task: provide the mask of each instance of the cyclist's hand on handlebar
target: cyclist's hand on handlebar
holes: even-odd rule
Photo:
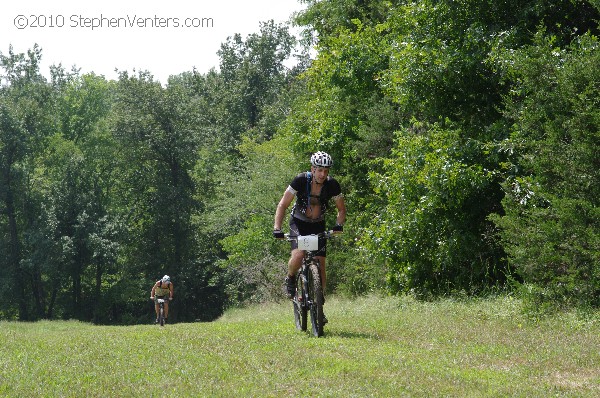
[[[274,230],[273,233],[274,238],[277,239],[284,239],[285,237],[284,233],[280,230]]]
[[[151,296],[150,299],[153,300],[156,298],[153,296]]]
[[[335,234],[339,234],[343,232],[343,226],[339,224],[336,224],[332,229],[333,233]]]

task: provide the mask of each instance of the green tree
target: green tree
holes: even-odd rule
[[[298,171],[289,140],[285,137],[278,137],[282,124],[290,112],[292,104],[304,89],[304,83],[296,78],[306,65],[301,62],[293,68],[286,68],[285,63],[292,55],[296,41],[285,26],[269,21],[261,24],[259,33],[248,35],[244,41],[238,33],[221,46],[219,53],[221,60],[220,76],[224,85],[220,100],[225,117],[221,126],[234,155],[230,157],[215,174],[221,183],[203,218],[212,236],[220,236],[223,252],[220,264],[224,269],[230,302],[257,301],[279,297],[282,272],[286,249],[270,238],[275,206],[287,184]]]
[[[246,166],[233,178],[228,181],[227,198],[212,216],[216,224],[218,218],[235,217],[243,220],[236,232],[224,237],[221,243],[228,256],[221,264],[227,273],[228,291],[231,303],[248,302],[258,302],[277,299],[281,296],[281,284],[289,251],[289,245],[276,241],[272,237],[273,219],[276,205],[291,179],[298,173],[297,165],[302,164],[291,153],[287,139],[280,136],[260,144],[247,140],[239,147]],[[241,191],[245,195],[235,195]]]
[[[33,186],[32,193],[36,205],[34,222],[25,242],[27,253],[23,260],[33,278],[33,289],[38,316],[52,317],[57,316],[99,321],[101,317],[99,309],[103,302],[102,289],[104,270],[111,269],[114,273],[118,244],[116,234],[117,224],[110,210],[114,177],[115,146],[108,133],[106,118],[110,110],[110,99],[108,83],[103,78],[92,74],[81,76],[76,72],[66,75],[59,69],[52,70],[56,108],[56,132],[44,139],[44,150],[38,153],[32,175]]]
[[[374,201],[368,208],[371,214],[377,212],[368,229],[368,237],[363,241],[373,259],[386,264],[388,271],[387,281],[391,290],[395,292],[411,292],[425,296],[444,292],[450,293],[462,290],[472,294],[504,280],[503,269],[499,262],[502,256],[501,248],[496,241],[493,226],[485,220],[492,210],[487,206],[500,198],[496,188],[498,180],[494,172],[467,160],[483,158],[479,144],[461,137],[462,129],[451,130],[447,127],[414,125],[412,135],[407,131],[398,133],[397,146],[392,157],[383,161],[383,173],[370,173],[376,193],[382,197],[379,201]],[[484,196],[488,202],[481,201]]]
[[[202,99],[193,94],[194,79],[187,75],[171,79],[166,87],[153,80],[151,75],[142,71],[135,77],[122,72],[117,84],[115,110],[113,114],[112,131],[122,150],[121,178],[119,190],[122,202],[119,206],[126,210],[127,233],[134,237],[127,245],[127,275],[124,290],[146,291],[156,279],[167,272],[177,284],[177,294],[180,298],[172,313],[174,319],[211,319],[220,314],[222,301],[219,288],[210,285],[215,277],[210,261],[212,257],[210,245],[213,241],[200,233],[195,222],[204,207],[202,189],[211,190],[210,186],[200,186],[195,174],[197,166],[217,161],[210,151],[205,152],[211,157],[202,160],[204,140],[211,131],[205,128]],[[131,299],[140,308],[147,295]]]
[[[36,46],[26,53],[15,54],[10,46],[8,54],[0,53],[0,65],[4,72],[0,77],[2,84],[0,88],[0,193],[3,235],[5,244],[1,250],[6,254],[3,267],[11,280],[9,285],[18,308],[18,317],[22,320],[29,320],[32,316],[30,298],[31,276],[23,266],[23,236],[34,217],[30,204],[30,187],[27,182],[35,152],[40,151],[40,145],[44,137],[53,129],[53,99],[52,90],[38,69],[42,50]]]
[[[265,114],[269,106],[276,102],[281,89],[290,81],[284,62],[290,57],[295,44],[295,38],[289,33],[289,29],[283,25],[276,25],[272,20],[260,23],[260,32],[249,35],[244,41],[239,33],[229,38],[222,44],[218,54],[220,58],[220,76],[223,81],[223,89],[220,98],[224,105],[225,115],[224,122],[228,129],[226,137],[233,141],[226,143],[228,148],[234,149],[243,135],[261,140],[270,138],[274,134],[273,125],[265,124]]]
[[[288,131],[304,151],[314,142],[345,160],[342,173],[347,176],[351,186],[361,187],[362,199],[350,200],[349,213],[356,204],[365,214],[355,227],[363,227],[367,236],[357,247],[357,254],[370,253],[380,263],[385,261],[392,291],[416,290],[435,293],[465,289],[472,292],[502,281],[507,270],[494,226],[488,219],[489,215],[501,211],[503,165],[508,156],[498,145],[508,136],[508,123],[501,111],[503,98],[510,88],[496,71],[498,48],[513,50],[529,44],[538,25],[544,25],[564,46],[590,28],[595,31],[594,19],[599,15],[588,2],[559,1],[535,3],[478,1],[360,2],[339,0],[330,2],[308,2],[309,6],[297,21],[315,32],[318,56],[306,74],[310,92],[292,113]],[[378,112],[371,107],[379,103],[387,106],[390,123],[376,123]],[[393,145],[381,137],[396,137]],[[373,162],[365,154],[375,154]],[[363,179],[370,169],[371,179]]]
[[[511,93],[506,100],[507,118],[513,122],[511,135],[502,146],[512,154],[510,163],[506,164],[507,179],[504,185],[506,193],[503,203],[506,214],[494,219],[502,228],[503,243],[509,255],[509,259],[522,279],[533,291],[529,297],[536,305],[552,303],[600,305],[600,234],[599,213],[600,182],[598,149],[600,145],[600,44],[596,36],[584,35],[566,48],[561,48],[555,36],[540,31],[532,45],[506,57],[503,65],[507,78],[513,83]]]

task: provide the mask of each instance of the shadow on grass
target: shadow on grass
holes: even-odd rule
[[[375,334],[359,333],[359,332],[339,330],[325,330],[324,337],[333,337],[349,339],[361,339],[376,340],[380,340],[380,337]]]

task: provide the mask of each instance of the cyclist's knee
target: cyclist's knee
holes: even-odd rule
[[[294,249],[291,254],[290,263],[294,265],[300,265],[304,256],[304,252],[302,250]]]

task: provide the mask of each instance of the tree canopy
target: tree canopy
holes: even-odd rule
[[[155,280],[168,273],[175,284],[174,321],[214,320],[230,305],[283,298],[281,286],[289,249],[270,237],[275,206],[294,175],[309,168],[309,155],[319,149],[331,153],[335,164],[331,172],[342,184],[349,215],[344,237],[334,244],[328,258],[329,292],[360,294],[375,291],[428,298],[447,294],[476,295],[504,289],[518,291],[535,306],[600,305],[599,171],[600,81],[599,34],[600,4],[593,0],[517,1],[417,1],[301,0],[307,7],[293,18],[303,34],[295,39],[287,26],[268,21],[246,38],[234,33],[221,45],[219,67],[206,73],[191,70],[158,83],[149,71],[121,72],[117,80],[53,66],[48,79],[38,70],[43,51],[36,45],[25,54],[0,53],[0,261],[10,284],[8,298],[0,304],[0,319],[74,318],[99,323],[138,323],[151,317],[150,289]]]

